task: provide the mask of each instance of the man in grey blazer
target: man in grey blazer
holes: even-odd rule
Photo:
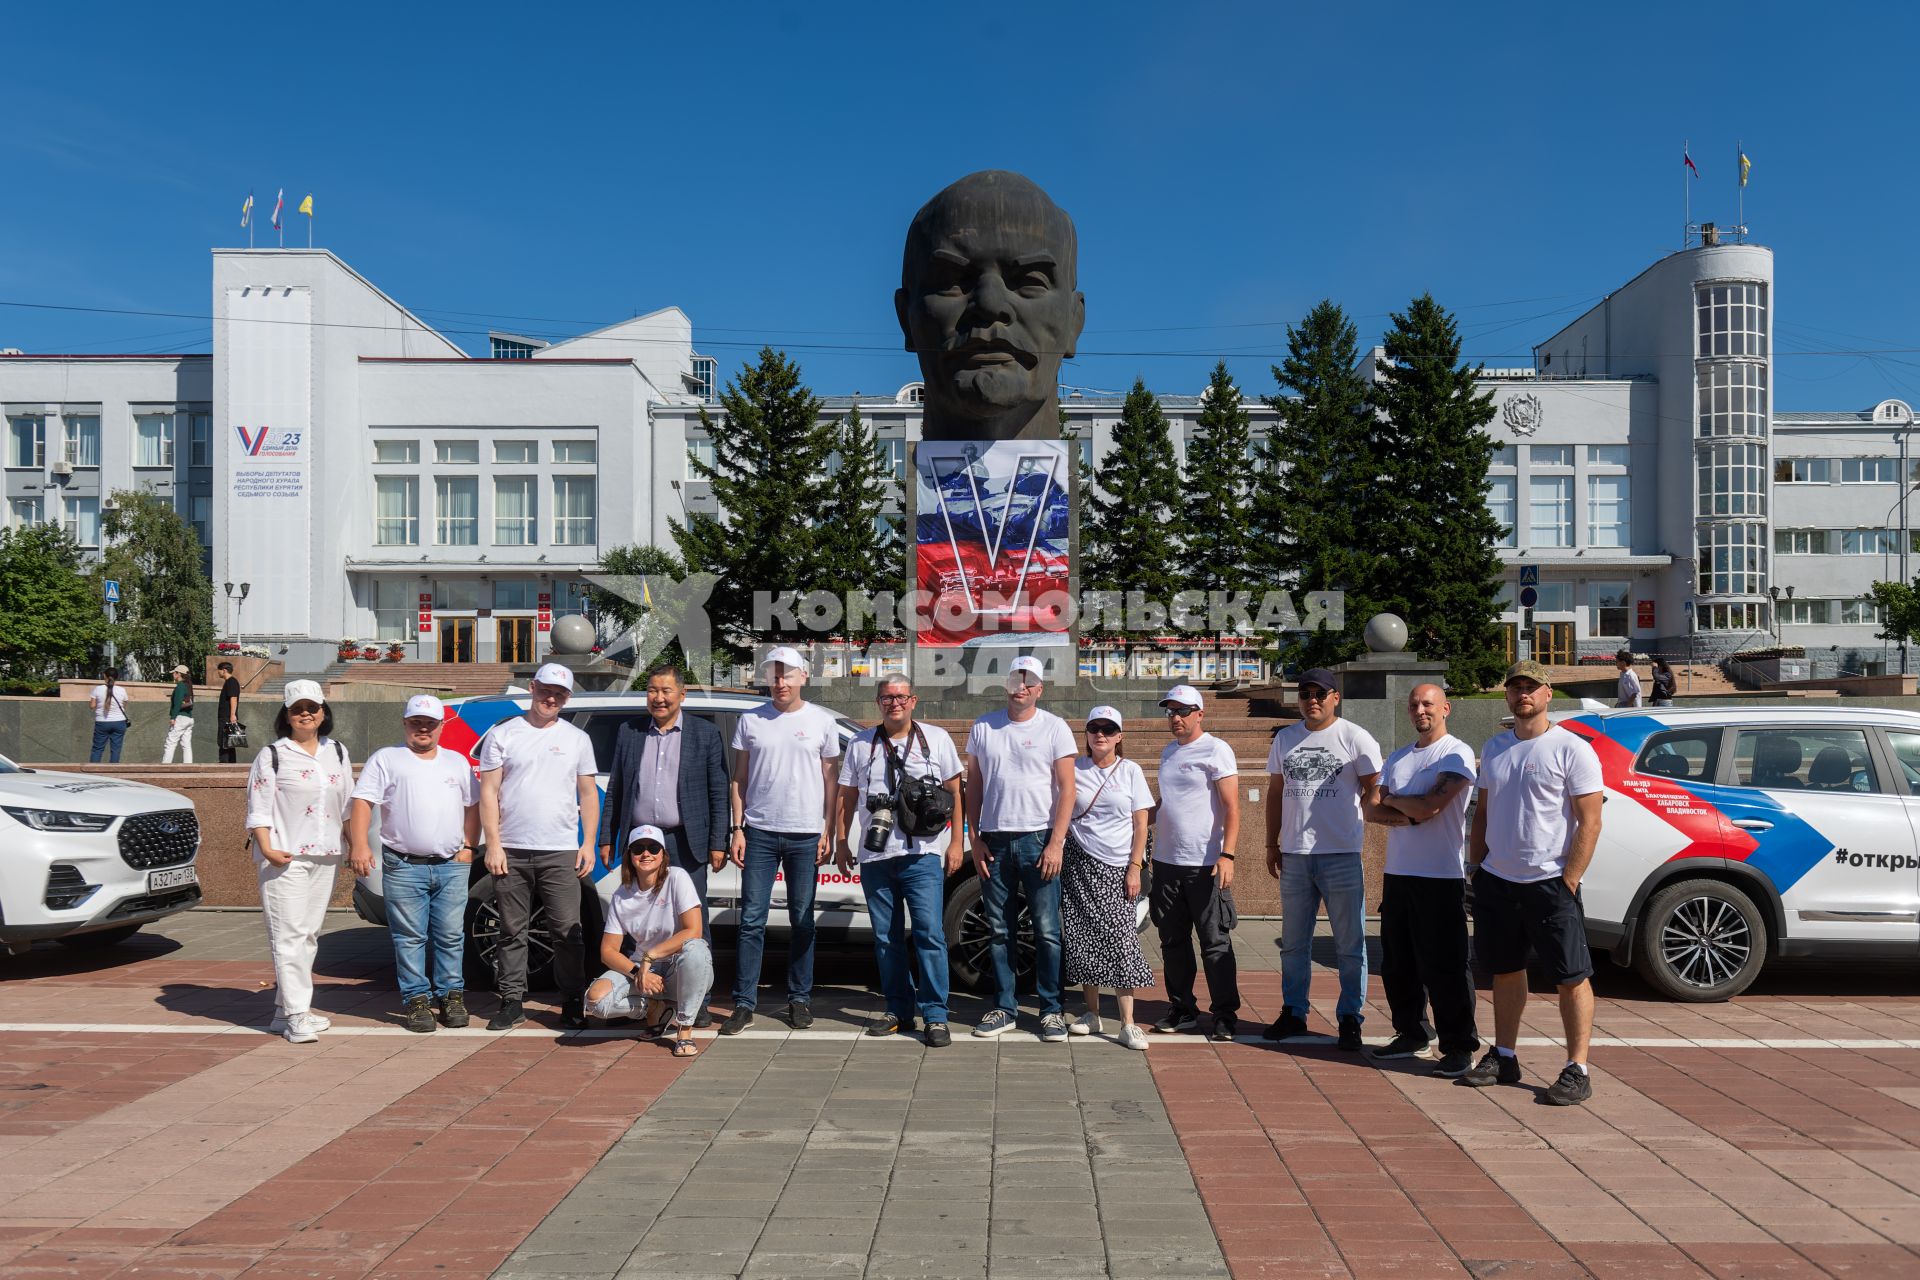
[[[649,669],[646,690],[650,718],[644,725],[623,725],[616,740],[600,829],[599,851],[603,864],[613,865],[614,851],[625,848],[630,831],[641,825],[656,825],[665,833],[672,864],[681,867],[692,878],[701,902],[703,934],[707,934],[707,876],[725,861],[730,822],[728,756],[718,729],[701,717],[681,714],[686,690],[683,675],[674,664],[662,663]],[[695,1026],[710,1026],[711,1015],[704,1007],[697,1016]]]

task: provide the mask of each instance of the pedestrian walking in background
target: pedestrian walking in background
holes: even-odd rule
[[[1372,803],[1382,759],[1377,741],[1362,728],[1340,718],[1338,678],[1323,667],[1304,672],[1297,685],[1302,721],[1279,732],[1268,757],[1267,865],[1280,884],[1282,908],[1282,1012],[1264,1034],[1271,1041],[1307,1035],[1313,942],[1320,905],[1324,901],[1332,928],[1341,992],[1336,1008],[1339,1048],[1359,1052],[1366,990],[1365,892],[1361,853],[1364,839],[1364,806]]]
[[[1447,731],[1451,704],[1437,684],[1423,684],[1410,691],[1407,709],[1416,740],[1388,755],[1381,772],[1377,806],[1367,816],[1389,827],[1380,918],[1382,980],[1396,1036],[1371,1054],[1382,1061],[1423,1055],[1437,1035],[1441,1057],[1432,1074],[1456,1078],[1472,1067],[1472,1055],[1480,1046],[1476,1023],[1476,992],[1471,970],[1465,896],[1466,815],[1476,771],[1472,748]],[[1434,1022],[1426,1020],[1430,1000]]]
[[[330,1026],[329,1020],[311,1011],[313,963],[337,869],[346,852],[345,823],[353,785],[351,765],[344,746],[330,736],[334,720],[319,683],[299,678],[285,685],[284,705],[275,720],[276,741],[260,749],[248,777],[247,818],[276,985],[274,1020],[271,1026],[292,1043],[311,1043]]]
[[[193,689],[190,679],[190,669],[182,663],[171,670],[175,682],[171,694],[169,714],[169,728],[165,739],[161,763],[172,763],[177,746],[182,751],[182,763],[193,764]]]
[[[1198,1030],[1193,942],[1197,934],[1209,991],[1211,1040],[1231,1041],[1236,1033],[1240,997],[1231,935],[1238,919],[1231,889],[1239,824],[1238,767],[1232,748],[1204,730],[1204,705],[1199,690],[1185,684],[1174,687],[1162,701],[1172,740],[1162,751],[1158,772],[1160,802],[1156,816],[1151,907],[1161,943],[1165,983],[1171,1008],[1154,1030],[1169,1033]]]
[[[566,666],[548,662],[534,673],[529,710],[490,729],[479,745],[480,813],[487,871],[493,875],[502,936],[495,958],[500,1006],[487,1025],[489,1030],[507,1030],[525,1021],[524,1002],[528,980],[528,929],[536,902],[545,909],[552,948],[553,977],[561,1002],[561,1026],[583,1029],[584,947],[581,920],[581,883],[592,871],[600,804],[594,749],[586,733],[559,717],[573,690],[573,674]]]
[[[1074,762],[1074,807],[1064,847],[1061,887],[1061,909],[1064,983],[1082,987],[1086,1012],[1069,1027],[1070,1035],[1101,1034],[1100,989],[1113,988],[1120,1021],[1120,1042],[1129,1049],[1145,1050],[1147,1037],[1134,1020],[1134,991],[1152,986],[1154,976],[1140,949],[1135,905],[1141,896],[1149,817],[1154,801],[1142,768],[1124,756],[1122,713],[1106,704],[1090,710],[1085,725],[1087,751]]]
[[[1671,706],[1675,696],[1677,684],[1676,677],[1668,661],[1662,657],[1653,660],[1652,687],[1652,705],[1657,706]]]
[[[1622,648],[1615,654],[1615,662],[1618,674],[1616,707],[1640,707],[1642,699],[1642,684],[1632,666],[1633,655],[1630,649]]]
[[[99,763],[105,751],[111,763],[119,763],[129,720],[127,715],[128,691],[119,685],[115,673],[109,670],[102,673],[102,683],[93,687],[89,695],[93,717],[93,733],[88,762]]]
[[[836,793],[833,762],[840,754],[838,722],[830,711],[806,702],[802,695],[810,671],[797,649],[783,646],[772,649],[761,668],[770,685],[771,701],[739,716],[732,739],[735,761],[730,784],[733,826],[729,855],[741,870],[742,898],[732,1011],[719,1030],[724,1035],[738,1034],[752,1023],[764,954],[766,926],[776,876],[784,879],[790,933],[787,972],[787,1016],[795,1030],[811,1026],[815,931],[814,904],[819,867],[830,858]]]
[[[218,697],[217,710],[218,760],[222,763],[236,763],[238,746],[244,745],[244,730],[239,721],[239,705],[241,694],[241,686],[234,673],[235,669],[231,662],[221,661],[216,668],[223,680]]]
[[[1027,899],[1034,932],[1035,982],[1042,1041],[1061,1042],[1069,1035],[1061,1009],[1062,963],[1059,877],[1064,858],[1064,843],[1075,801],[1074,760],[1078,753],[1071,731],[1062,719],[1037,705],[1043,692],[1043,666],[1032,656],[1014,658],[1006,682],[1007,707],[976,719],[967,739],[966,807],[972,859],[983,886],[983,907],[988,924],[995,1006],[972,1030],[975,1037],[996,1037],[1016,1026],[1016,977],[1013,962],[1013,929],[1017,914],[1016,894]]]
[[[1596,751],[1585,739],[1548,719],[1552,690],[1548,670],[1537,662],[1518,662],[1506,674],[1506,700],[1515,726],[1492,739],[1484,749],[1477,784],[1482,794],[1472,816],[1469,859],[1474,866],[1475,945],[1493,973],[1496,1045],[1460,1081],[1472,1087],[1521,1083],[1516,1044],[1527,998],[1529,949],[1550,972],[1557,986],[1568,1060],[1544,1096],[1553,1105],[1576,1105],[1592,1096],[1587,1061],[1593,1016],[1592,967],[1578,887],[1600,837],[1603,776]]]
[[[613,867],[616,850],[625,851],[630,832],[641,825],[657,826],[664,833],[669,863],[687,874],[701,902],[704,938],[708,939],[707,876],[724,865],[729,826],[728,755],[720,731],[704,718],[681,713],[686,693],[684,674],[671,662],[650,668],[645,685],[649,719],[641,724],[623,723],[615,743],[599,834],[600,856],[603,866]],[[704,1004],[695,1013],[695,1027],[710,1026],[711,1014]]]
[[[439,1020],[450,1028],[466,1027],[470,1016],[464,1000],[464,930],[471,864],[479,837],[478,784],[465,756],[439,747],[446,709],[437,697],[422,694],[410,697],[403,712],[404,742],[375,751],[368,759],[352,792],[349,866],[357,876],[371,875],[375,861],[368,838],[373,806],[380,807],[382,892],[396,959],[396,971],[408,1031],[427,1033],[436,1030],[434,1003],[439,1003]]]
[[[881,1037],[912,1029],[917,1015],[929,1048],[949,1046],[949,968],[944,927],[945,883],[960,868],[963,850],[951,824],[960,807],[961,764],[953,740],[945,730],[913,719],[917,700],[907,676],[899,675],[882,680],[877,695],[881,723],[849,744],[839,775],[836,863],[843,875],[853,875],[855,866],[869,909],[885,1012],[865,1029],[868,1036]],[[852,844],[849,829],[857,826],[859,844]]]
[[[599,957],[607,970],[586,989],[587,1012],[602,1019],[638,1015],[655,1035],[672,1025],[675,1056],[690,1057],[698,1053],[694,1035],[695,1012],[705,1006],[713,977],[710,945],[703,937],[702,903],[686,870],[668,865],[664,831],[645,823],[630,832],[620,871],[621,885],[609,903]],[[656,1001],[666,1007],[659,1020],[648,1019],[648,1005]]]

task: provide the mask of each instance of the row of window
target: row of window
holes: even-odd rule
[[[1570,476],[1534,476],[1528,479],[1527,546],[1542,548],[1569,548],[1574,546],[1574,478]],[[1590,475],[1587,477],[1586,546],[1624,548],[1631,546],[1631,478],[1625,474]],[[1516,508],[1519,483],[1516,476],[1501,475],[1488,477],[1488,501],[1491,512],[1506,530],[1498,545],[1518,547],[1521,528]]]
[[[381,439],[374,442],[374,462],[380,465],[412,465],[420,462],[420,441],[412,439]],[[539,442],[530,438],[493,441],[492,460],[495,464],[523,465],[539,463]],[[472,439],[434,440],[435,463],[446,465],[477,465],[480,460],[480,441]],[[589,439],[563,439],[551,441],[550,461],[557,464],[597,464],[597,442]]]
[[[1894,484],[1899,482],[1899,462],[1895,457],[1857,457],[1835,458],[1796,457],[1775,459],[1772,476],[1776,483],[1807,484]],[[1910,467],[1910,480],[1920,480],[1920,460],[1915,460]]]
[[[1877,528],[1873,529],[1776,529],[1774,533],[1774,550],[1776,555],[1875,555],[1898,554],[1900,537],[1897,529]],[[1909,550],[1920,551],[1920,530],[1909,530]]]
[[[1697,456],[1697,514],[1701,516],[1728,516],[1765,517],[1769,491],[1765,479],[1766,449],[1762,443],[1731,442],[1700,446]]]
[[[493,478],[491,520],[492,546],[532,546],[538,544],[537,476],[505,476]],[[434,546],[479,546],[481,521],[479,477],[469,476],[435,477]],[[421,544],[420,479],[412,476],[382,476],[375,479],[375,544],[379,546],[416,546]],[[590,546],[597,542],[597,481],[593,476],[552,476],[553,517],[551,543],[558,546]]]
[[[1777,602],[1776,615],[1779,622],[1785,624],[1820,625],[1835,624],[1877,624],[1881,621],[1879,607],[1870,601],[1856,597],[1852,598],[1804,598],[1782,599]]]
[[[1753,362],[1700,363],[1696,368],[1698,434],[1702,437],[1740,436],[1764,438],[1768,433],[1770,419],[1767,395],[1768,366]]]
[[[1700,525],[1696,534],[1700,552],[1697,589],[1700,595],[1757,595],[1763,590],[1766,571],[1765,525],[1755,523],[1732,522]]]
[[[1765,357],[1767,353],[1768,314],[1765,285],[1757,283],[1701,285],[1696,288],[1697,352],[1698,357]]]
[[[1626,637],[1629,633],[1631,588],[1627,580],[1591,581],[1586,584],[1589,636]],[[1565,581],[1545,581],[1537,585],[1536,616],[1575,612],[1575,584]],[[1496,604],[1501,613],[1518,617],[1520,610],[1515,598],[1515,584],[1506,582],[1496,597]]]
[[[1539,444],[1524,446],[1506,444],[1494,448],[1490,465],[1493,470],[1517,468],[1523,457],[1532,469],[1573,469],[1576,457],[1576,446],[1568,444],[1549,445]],[[1629,446],[1622,444],[1585,446],[1585,456],[1588,467],[1628,467],[1630,454]]]
[[[46,415],[10,416],[7,423],[6,464],[8,468],[42,470],[47,466],[50,434],[61,460],[76,468],[98,468],[101,464],[101,421],[98,415],[66,415],[51,423]],[[133,465],[138,468],[172,468],[176,461],[176,440],[183,422],[189,443],[189,466],[211,466],[211,413],[138,413],[134,414]]]
[[[59,522],[81,548],[96,549],[101,546],[101,499],[96,495],[87,495],[48,493],[43,501],[42,496],[15,497],[8,500],[6,518],[8,528],[20,528],[45,521]],[[204,494],[186,496],[188,518],[202,547],[211,546],[211,496]]]
[[[475,612],[489,599],[493,610],[531,611],[538,607],[540,593],[549,593],[554,617],[587,612],[586,583],[578,581],[541,582],[529,579],[506,579],[485,583],[472,579],[435,580],[429,585],[433,611],[458,613]],[[409,641],[417,638],[417,583],[379,578],[373,584],[372,608],[375,619],[375,639]]]

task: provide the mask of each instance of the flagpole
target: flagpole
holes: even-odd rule
[[[1744,152],[1744,140],[1738,140],[1735,170],[1737,186],[1737,218],[1740,239],[1744,243],[1745,233],[1744,210],[1744,189],[1745,183],[1743,170]]]
[[[1683,250],[1688,246],[1691,228],[1690,203],[1690,170],[1688,164],[1683,164],[1682,170],[1683,190]],[[1690,138],[1683,142],[1683,158],[1690,157]]]

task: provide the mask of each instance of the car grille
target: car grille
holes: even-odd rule
[[[129,817],[121,824],[118,839],[121,856],[129,866],[142,870],[179,865],[192,862],[198,841],[198,823],[193,809],[138,814]]]

